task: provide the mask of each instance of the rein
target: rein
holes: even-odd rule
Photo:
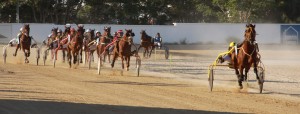
[[[249,54],[245,51],[243,47],[241,47],[241,48],[243,52],[244,53],[248,56],[250,56],[251,57],[254,53],[256,49],[255,47],[252,52],[250,53],[252,54]]]

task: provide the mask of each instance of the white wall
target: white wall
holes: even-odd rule
[[[177,23],[173,26],[174,25],[111,25],[89,24],[85,24],[85,29],[89,28],[99,30],[103,33],[103,26],[112,26],[112,33],[120,29],[131,29],[135,32],[136,36],[134,41],[139,44],[140,40],[140,31],[145,30],[149,35],[154,37],[157,32],[160,32],[162,37],[165,42],[177,42],[181,39],[186,38],[188,42],[199,42],[208,43],[206,42],[222,43],[226,42],[226,39],[230,37],[234,37],[238,38],[243,39],[243,35],[245,28],[245,24],[240,24],[218,23]],[[259,35],[258,35],[256,39],[260,43],[268,44],[273,43],[277,44],[280,43],[280,24],[256,24],[256,30]],[[31,29],[30,34],[32,36],[39,42],[45,39],[50,32],[53,27],[58,27],[64,31],[64,25],[44,24],[39,24],[33,23],[29,25]],[[0,34],[9,37],[7,38],[0,38],[0,42],[4,43],[8,42],[11,38],[16,37],[16,36],[23,24],[13,23],[2,23],[0,26]],[[76,27],[76,25],[72,25],[72,27]]]

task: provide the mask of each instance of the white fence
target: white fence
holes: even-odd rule
[[[90,24],[86,24],[84,25],[86,29],[89,28],[98,30],[103,31],[104,26],[112,26],[112,32],[116,31],[120,29],[131,29],[135,32],[136,36],[134,41],[139,44],[140,40],[140,31],[145,30],[149,35],[154,37],[157,32],[160,32],[164,42],[177,42],[185,38],[186,38],[188,43],[199,42],[206,43],[210,42],[211,43],[225,43],[227,38],[233,37],[243,39],[243,36],[245,28],[245,24],[240,24],[218,23],[174,23],[174,25],[112,25]],[[259,35],[255,39],[260,43],[267,44],[277,44],[281,43],[280,24],[256,24],[256,30]],[[53,27],[58,27],[64,31],[64,25],[42,24],[33,23],[29,25],[31,29],[29,34],[34,37],[38,42],[40,42],[45,39],[50,32]],[[0,43],[8,43],[10,39],[15,38],[19,30],[23,25],[22,23],[2,23],[0,26]],[[72,27],[76,27],[76,25],[72,25]]]

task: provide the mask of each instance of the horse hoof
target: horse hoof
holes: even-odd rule
[[[243,86],[239,86],[240,89],[243,89]]]
[[[13,54],[13,56],[16,56],[16,54]]]

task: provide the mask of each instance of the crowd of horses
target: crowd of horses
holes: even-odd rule
[[[140,47],[137,47],[133,41],[133,38],[135,35],[132,29],[125,29],[124,35],[121,29],[113,35],[111,33],[111,27],[105,27],[102,35],[98,30],[95,36],[95,30],[93,29],[86,32],[83,25],[78,25],[76,30],[70,26],[65,26],[65,31],[58,36],[59,28],[53,28],[52,33],[44,42],[48,49],[46,50],[51,50],[52,59],[56,60],[58,50],[62,50],[63,56],[63,62],[65,59],[65,50],[67,53],[67,58],[70,69],[73,64],[79,64],[82,60],[82,52],[85,51],[85,62],[94,60],[92,59],[94,51],[96,51],[98,56],[98,63],[101,66],[107,55],[108,61],[113,69],[115,61],[119,56],[122,61],[122,69],[129,70],[131,56],[139,57],[138,54],[140,48],[144,47],[144,57],[150,57],[152,51],[155,47],[153,40],[153,38],[148,35],[145,30],[140,31],[141,37]],[[246,29],[244,35],[244,41],[235,48],[239,51],[233,51],[229,54],[231,59],[232,66],[235,70],[238,79],[238,83],[241,89],[243,88],[242,81],[247,80],[247,75],[250,69],[250,67],[254,67],[254,72],[259,84],[263,84],[263,80],[260,81],[257,68],[260,61],[260,56],[258,53],[258,46],[256,42],[256,36],[255,25],[251,24],[247,24]],[[20,38],[20,42],[15,51],[14,56],[16,56],[18,49],[22,49],[24,53],[25,57],[25,63],[29,63],[28,57],[30,56],[30,47],[32,38],[29,35],[30,29],[29,24],[25,24],[22,30]],[[112,55],[112,61],[111,63],[110,56]],[[135,49],[132,52],[132,47]],[[126,67],[124,64],[124,60],[125,61]]]
[[[43,41],[43,46],[46,46],[46,51],[51,51],[51,60],[57,60],[58,50],[61,50],[63,57],[63,63],[67,55],[67,59],[70,69],[72,66],[72,64],[78,64],[83,62],[94,61],[93,54],[96,50],[98,59],[101,65],[107,57],[109,63],[111,63],[111,67],[114,67],[115,62],[119,56],[122,61],[122,69],[129,70],[131,56],[138,57],[138,53],[140,48],[144,48],[144,57],[150,57],[152,51],[155,47],[153,40],[153,38],[148,35],[145,30],[141,30],[141,43],[138,48],[133,41],[133,38],[135,35],[132,29],[125,29],[124,34],[122,29],[112,35],[111,32],[111,27],[104,26],[102,35],[100,31],[95,32],[95,29],[85,29],[83,24],[78,24],[76,29],[67,24],[63,32],[57,28],[53,28],[50,35]],[[28,57],[30,56],[30,49],[32,37],[29,36],[30,30],[29,24],[24,24],[23,28],[21,32],[20,42],[17,46],[14,56],[16,56],[18,49],[22,49],[25,55],[25,63],[29,63]],[[84,56],[85,59],[83,61],[83,52],[85,53]],[[112,62],[111,59],[111,54],[112,56]],[[124,60],[126,65],[124,65]]]

